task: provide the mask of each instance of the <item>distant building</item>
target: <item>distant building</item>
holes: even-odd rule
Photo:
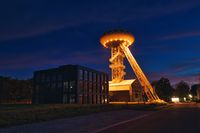
[[[97,71],[89,68],[77,65],[65,65],[57,68],[45,70],[38,71],[34,72],[34,85],[33,96],[32,102],[36,104],[60,103],[67,104],[101,104],[108,103],[108,76],[106,73]]]

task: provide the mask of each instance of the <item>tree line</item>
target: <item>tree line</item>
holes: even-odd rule
[[[0,103],[31,103],[32,91],[33,86],[32,83],[32,79],[23,80],[15,79],[10,77],[6,77],[0,76]]]
[[[152,82],[152,86],[153,86],[160,99],[162,99],[166,101],[170,101],[172,97],[179,97],[180,99],[180,101],[184,101],[184,98],[189,99],[191,99],[191,97],[189,97],[189,93],[190,94],[192,95],[194,100],[195,100],[195,96],[197,96],[197,93],[196,92],[199,87],[200,89],[200,84],[195,84],[191,86],[191,89],[188,83],[184,81],[181,81],[178,83],[173,87],[170,82],[169,79],[165,78],[162,77],[160,80],[154,81]]]
[[[15,79],[10,77],[6,77],[0,76],[0,103],[31,103],[32,96],[32,92],[33,86],[32,79],[23,80]],[[197,88],[200,88],[200,84],[195,84],[190,87],[187,82],[181,81],[178,83],[173,87],[170,82],[169,79],[161,77],[160,80],[154,81],[152,82],[152,86],[154,87],[156,92],[160,98],[166,101],[170,101],[173,96],[178,97],[182,100],[184,97],[188,99],[188,95],[191,94],[194,96],[198,95],[197,94],[196,92]]]

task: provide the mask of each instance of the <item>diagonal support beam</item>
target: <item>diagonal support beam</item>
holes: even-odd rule
[[[155,92],[155,91],[151,85],[143,72],[139,66],[137,62],[130,51],[126,43],[126,42],[122,43],[121,42],[120,46],[129,62],[138,79],[140,83],[143,87],[144,88],[144,92],[145,92],[147,96],[150,101],[158,101],[160,100],[156,93]]]

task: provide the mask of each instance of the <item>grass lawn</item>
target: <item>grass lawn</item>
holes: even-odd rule
[[[166,106],[161,105],[151,104],[147,105],[141,104],[137,105],[125,104],[119,104],[95,105],[77,105],[55,104],[34,105],[16,105],[12,104],[14,105],[0,105],[0,127],[8,127],[10,126],[23,124],[37,122],[45,121],[62,118],[66,118],[89,114],[93,113],[109,111],[126,109],[135,110],[158,110]]]

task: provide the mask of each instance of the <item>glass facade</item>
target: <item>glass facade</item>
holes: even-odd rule
[[[78,70],[82,73],[84,73],[84,74],[83,78],[78,78],[81,79],[77,82],[79,82],[79,89],[80,89],[79,93],[79,97],[78,102],[81,104],[98,104],[107,103],[108,101],[108,78],[107,74],[92,71],[84,70]]]
[[[38,71],[34,73],[34,84],[33,103],[54,103],[75,104],[73,103],[82,104],[99,104],[108,103],[107,98],[108,100],[108,75],[105,73],[96,71],[85,67],[74,65],[68,65],[64,67],[60,67],[56,69],[52,69],[48,70]]]

